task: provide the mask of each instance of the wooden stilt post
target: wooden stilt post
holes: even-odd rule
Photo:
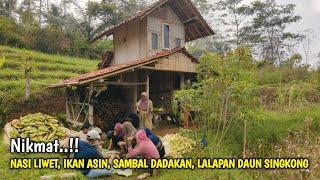
[[[135,112],[137,111],[136,108],[136,104],[138,100],[138,86],[136,85],[134,85],[133,90],[133,112],[137,113]],[[135,71],[134,74],[134,82],[137,82],[137,78],[138,80],[137,75],[137,71]]]
[[[69,96],[68,89],[67,87],[66,90],[66,115],[67,121],[71,121],[70,113],[69,104],[69,98],[68,94]]]
[[[72,117],[72,121],[74,121],[75,123],[76,117],[76,113],[75,115],[74,107],[75,105],[73,101],[70,101],[73,103],[70,104]],[[73,98],[72,97],[72,99],[73,99]]]
[[[93,113],[94,113],[93,110],[93,106],[94,105],[90,104],[92,93],[93,95],[93,85],[94,84],[90,83],[89,94],[89,110],[88,114],[89,112],[88,119],[89,123],[93,126],[94,125],[93,122],[94,124]]]
[[[149,86],[150,81],[149,72],[146,72],[146,83],[147,81],[146,87],[146,91],[149,97],[150,97],[150,93],[149,95],[150,91]]]
[[[77,122],[78,118],[78,116],[80,112],[81,105],[79,104],[81,104],[80,101],[80,97],[78,92],[76,92],[75,97],[75,107],[74,108],[75,116],[74,120],[75,118],[75,122]]]
[[[183,73],[180,73],[180,89],[182,89],[184,87],[185,83],[185,77]]]

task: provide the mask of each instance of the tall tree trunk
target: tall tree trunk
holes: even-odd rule
[[[49,14],[50,7],[50,3],[49,0],[46,0],[46,4],[47,14]]]
[[[42,17],[42,0],[39,0],[40,5],[39,10],[39,25],[41,29]]]
[[[274,63],[275,62],[274,53],[274,31],[272,27],[270,39],[270,43],[271,57],[271,62]]]
[[[12,0],[8,0],[8,18],[11,19],[12,15]]]

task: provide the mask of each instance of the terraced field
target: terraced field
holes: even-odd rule
[[[56,83],[64,79],[76,76],[76,75],[90,71],[95,69],[97,64],[98,64],[98,60],[91,60],[80,58],[56,55],[50,55],[41,53],[34,51],[30,51],[7,47],[8,46],[0,46],[0,58],[5,57],[5,62],[4,66],[0,68],[0,97],[23,97],[25,92],[25,83],[24,72],[26,60],[28,58],[32,58],[31,62],[32,70],[30,74],[32,79],[31,84],[31,94],[40,93],[45,89],[45,84],[49,84]]]

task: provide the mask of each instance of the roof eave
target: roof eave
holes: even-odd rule
[[[126,67],[114,70],[113,72],[107,73],[102,74],[95,77],[87,77],[80,79],[72,78],[68,80],[72,80],[71,81],[65,80],[62,83],[49,86],[47,87],[52,89],[56,88],[59,88],[71,86],[81,85],[101,79],[109,77],[114,76],[121,73],[130,71],[130,70],[138,68],[142,66],[156,62],[161,58],[167,57],[175,53],[180,52],[184,53],[187,56],[195,63],[199,63],[198,59],[188,52],[185,47],[179,47],[163,54],[155,55],[155,57],[154,57],[149,60],[136,61],[137,63],[130,65]]]
[[[90,40],[89,43],[93,43],[98,40],[104,37],[104,36],[108,36],[107,37],[113,34],[118,29],[128,24],[144,18],[158,8],[167,3],[168,3],[169,0],[160,0],[150,8],[148,9],[144,12],[140,14],[138,14],[131,18],[113,27],[99,35]],[[186,0],[192,5],[191,7],[196,14],[196,15],[201,23],[205,28],[208,34],[206,35],[201,35],[200,37],[192,38],[185,42],[189,42],[198,39],[213,35],[215,35],[214,31],[212,29],[208,24],[201,14],[191,1],[192,0]]]

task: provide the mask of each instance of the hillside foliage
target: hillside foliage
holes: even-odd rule
[[[35,103],[33,99],[39,96],[44,95],[51,91],[47,89],[47,85],[55,83],[68,78],[74,77],[80,74],[91,71],[96,69],[98,61],[72,57],[55,55],[50,55],[28,50],[12,48],[5,46],[0,46],[0,57],[5,57],[5,61],[2,67],[0,67],[0,120],[2,120],[2,124],[8,115],[10,115],[10,111],[17,108],[26,101]],[[26,59],[30,60],[31,67],[30,71],[31,85],[31,98],[27,100],[24,98],[26,88],[25,69]]]
[[[234,152],[240,153],[245,148],[253,149],[258,147],[259,143],[263,142],[265,146],[271,147],[271,145],[276,143],[292,129],[298,130],[304,128],[304,119],[309,116],[313,119],[312,129],[318,131],[319,121],[320,83],[319,74],[319,70],[310,71],[307,67],[289,63],[293,58],[289,58],[282,66],[278,66],[267,64],[262,64],[254,59],[249,48],[245,47],[241,47],[222,56],[211,53],[202,56],[198,69],[199,72],[197,82],[190,84],[182,90],[175,92],[176,103],[179,103],[194,114],[193,120],[201,126],[200,132],[213,143],[212,155],[220,153],[222,144],[226,145],[225,141],[231,141],[235,143],[233,147]],[[305,113],[306,109],[310,114]],[[314,113],[310,110],[313,109]]]

